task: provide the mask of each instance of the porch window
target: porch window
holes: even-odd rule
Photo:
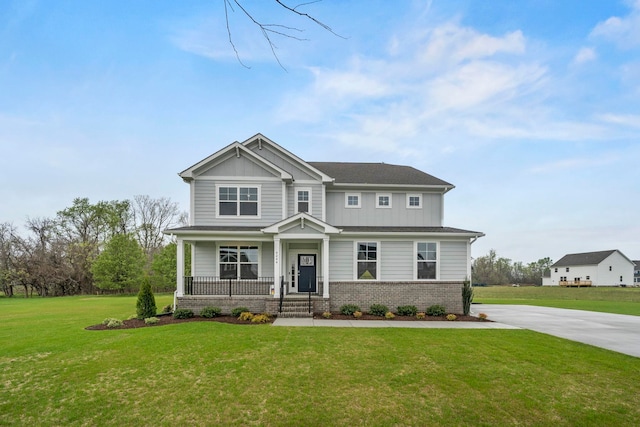
[[[258,216],[258,212],[259,192],[257,187],[219,187],[218,192],[219,202],[218,216]]]
[[[310,198],[310,190],[304,189],[306,190],[298,190],[297,193],[297,202],[298,212],[309,212],[311,196]]]
[[[431,242],[417,242],[417,280],[435,280],[437,277],[437,243]]]
[[[377,242],[357,242],[357,280],[377,280],[377,252],[378,246]]]
[[[258,246],[221,246],[219,252],[219,270],[221,279],[258,279]]]

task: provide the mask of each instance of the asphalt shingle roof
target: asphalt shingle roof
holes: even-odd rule
[[[339,162],[308,162],[310,165],[335,179],[335,182],[339,184],[371,184],[404,185],[445,186],[453,187],[453,185],[436,177],[409,166],[387,164],[385,163],[361,163]]]
[[[597,265],[603,261],[613,253],[617,250],[608,250],[606,251],[592,252],[584,253],[568,254],[563,257],[550,267],[562,267],[584,265]]]

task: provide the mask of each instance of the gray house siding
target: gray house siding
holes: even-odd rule
[[[330,252],[329,256],[331,269],[330,272],[330,281],[348,281],[353,280],[353,273],[354,251],[353,241],[342,241],[330,240]]]
[[[193,251],[193,265],[192,267],[194,276],[217,276],[217,248],[215,242],[195,242],[192,249]]]
[[[407,193],[392,193],[392,208],[377,208],[376,192],[340,191],[327,191],[327,222],[340,226],[360,225],[365,226],[442,226],[442,194],[422,193],[422,208],[416,209],[407,208]],[[346,193],[361,193],[361,208],[345,208],[345,197]]]
[[[317,180],[318,178],[309,174],[308,172],[303,170],[291,161],[285,158],[283,158],[281,154],[274,151],[269,147],[264,144],[260,150],[256,141],[247,147],[258,155],[291,174],[296,181]]]
[[[467,264],[468,260],[467,245],[467,241],[442,241],[440,245],[440,279],[446,281],[461,281],[468,278]]]
[[[408,281],[413,280],[413,273],[414,243],[411,241],[382,241],[380,244],[381,280],[392,281]]]
[[[275,177],[274,173],[265,169],[262,165],[256,163],[245,156],[236,157],[234,154],[229,156],[214,166],[202,172],[199,176],[216,177]]]
[[[323,198],[323,188],[322,184],[313,184],[302,184],[291,186],[287,186],[287,207],[288,205],[287,217],[294,215],[298,213],[297,206],[297,190],[302,189],[311,189],[311,208],[308,213],[313,216],[320,219],[322,218],[323,204],[322,206]]]
[[[239,182],[229,181],[197,180],[192,183],[195,187],[194,191],[195,195],[193,225],[234,225],[251,226],[270,225],[278,221],[282,220],[282,186],[281,182],[275,181],[243,181]],[[216,218],[218,196],[216,190],[216,184],[221,185],[225,185],[260,186],[260,218],[242,217],[234,217]]]

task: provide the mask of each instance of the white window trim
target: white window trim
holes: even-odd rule
[[[357,208],[361,208],[362,202],[362,194],[360,193],[345,193],[345,208],[352,209]],[[356,205],[349,205],[348,202],[350,196],[356,196],[358,199],[358,204]]]
[[[354,252],[353,275],[354,281],[361,282],[376,282],[381,280],[380,274],[381,270],[381,242],[373,240],[364,240],[360,240],[354,241]],[[366,280],[358,278],[358,243],[376,243],[376,278],[372,280]]]
[[[440,280],[440,269],[441,265],[440,252],[440,241],[421,240],[414,242],[413,261],[413,277],[415,281],[421,281],[427,282],[432,281],[436,281]],[[418,270],[417,266],[418,262],[417,258],[418,252],[418,243],[436,243],[436,275],[435,279],[418,279]]]
[[[261,184],[254,184],[230,183],[228,184],[216,184],[215,189],[215,205],[216,219],[232,218],[236,219],[240,218],[253,219],[261,219]],[[257,215],[253,216],[247,215],[240,215],[240,211],[239,206],[240,200],[237,201],[238,207],[236,215],[220,215],[220,199],[219,201],[220,188],[236,188],[238,196],[239,197],[241,187],[244,188],[257,188]]]
[[[422,209],[423,203],[423,195],[418,193],[414,193],[412,194],[407,194],[406,197],[406,205],[407,209]],[[412,197],[418,197],[419,201],[419,205],[417,206],[411,206],[410,203],[410,198]]]
[[[258,281],[262,276],[262,242],[252,242],[230,241],[222,242],[216,246],[216,273],[217,277],[220,277],[221,270],[220,267],[220,248],[224,246],[229,246],[238,248],[244,246],[250,246],[258,248],[258,277]],[[239,280],[254,280],[252,279],[236,279]]]
[[[392,207],[392,193],[376,193],[376,208],[381,209],[391,209]],[[380,197],[388,197],[389,201],[389,205],[380,205]]]
[[[295,213],[299,213],[298,206],[299,198],[298,200],[299,194],[297,194],[301,191],[307,191],[309,195],[309,197],[308,204],[309,208],[307,212],[309,215],[313,215],[312,210],[312,188],[310,187],[296,187],[295,190]]]

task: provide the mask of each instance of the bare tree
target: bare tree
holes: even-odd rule
[[[163,233],[164,230],[171,227],[185,222],[185,213],[181,212],[177,203],[165,197],[154,199],[147,195],[136,195],[133,200],[132,207],[134,227],[134,232],[139,243],[146,254],[150,257],[166,243],[166,237]]]
[[[266,40],[273,55],[280,67],[286,70],[276,53],[277,47],[273,38],[282,37],[302,41],[308,40],[300,35],[305,31],[299,28],[280,24],[265,23],[256,19],[252,13],[244,6],[240,0],[223,0],[224,4],[226,25],[229,42],[233,49],[239,63],[244,67],[249,68],[240,58],[239,53],[233,41],[232,33],[229,21],[229,10],[235,12],[234,5],[241,10],[244,15],[258,27],[262,35]],[[329,26],[313,16],[298,9],[320,1],[322,0],[316,0],[303,3],[293,6],[287,5],[283,0],[275,0],[275,3],[286,10],[301,18],[311,21],[325,30],[336,36],[344,39],[344,37],[338,34]]]

